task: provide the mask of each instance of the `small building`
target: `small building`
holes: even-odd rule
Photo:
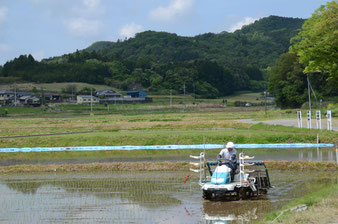
[[[8,102],[10,102],[14,96],[13,91],[1,90],[0,93],[0,104],[8,104]]]
[[[96,96],[102,98],[121,98],[122,96],[122,94],[118,92],[111,90],[101,90],[103,91],[98,91],[96,92]]]
[[[19,102],[19,98],[23,96],[28,96],[31,94],[27,92],[23,92],[17,91],[19,92],[5,90],[1,90],[0,93],[0,104],[7,105],[14,104],[14,102],[16,97],[17,103]]]
[[[62,102],[62,99],[60,95],[56,94],[44,94],[44,98],[46,102],[56,103],[58,102]]]
[[[33,96],[23,96],[19,98],[19,101],[21,105],[28,106],[32,106],[37,107],[41,105],[40,98]]]
[[[145,98],[147,97],[147,93],[143,91],[139,90],[134,90],[136,91],[126,91],[126,94],[130,96],[132,97],[130,98]]]
[[[77,98],[77,104],[81,104],[94,103],[99,103],[99,98],[94,96],[88,95],[78,95]]]

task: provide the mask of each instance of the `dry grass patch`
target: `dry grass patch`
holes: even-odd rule
[[[48,172],[75,172],[98,171],[189,171],[189,164],[186,162],[113,162],[111,163],[98,163],[76,164],[60,164],[38,165],[22,165],[6,166],[0,167],[0,174],[17,173],[25,173]],[[331,162],[318,162],[296,161],[268,161],[266,164],[269,169],[282,170],[304,171],[306,170],[329,171],[337,171],[338,167],[337,163]],[[335,176],[336,172],[331,175]]]
[[[27,173],[50,172],[81,172],[104,171],[179,171],[188,170],[189,167],[187,162],[115,162],[111,163],[101,163],[79,164],[61,164],[39,165],[18,165],[12,166],[0,167],[0,174],[21,173]]]
[[[336,162],[332,162],[312,161],[266,161],[266,163],[267,167],[271,169],[284,170],[295,170],[299,171],[310,170],[332,171],[337,171],[338,169],[338,165]]]
[[[288,215],[285,219],[281,220],[282,221],[278,220],[272,223],[294,224],[294,223],[305,224],[317,224],[328,223],[326,224],[334,223],[338,223],[338,193],[336,192],[332,195],[327,198],[323,199],[322,201],[315,205],[310,207],[309,209],[301,212],[292,212],[294,213]]]

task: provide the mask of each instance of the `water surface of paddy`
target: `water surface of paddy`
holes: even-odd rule
[[[1,176],[0,181],[1,202],[0,207],[0,222],[5,223],[88,223],[212,223],[212,221],[220,221],[234,223],[251,222],[262,218],[264,214],[280,207],[291,200],[330,184],[337,184],[337,174],[319,172],[305,173],[283,172],[270,172],[271,182],[276,187],[269,191],[268,195],[258,200],[234,201],[230,202],[218,201],[207,201],[202,199],[202,195],[197,182],[197,176],[193,176],[187,184],[183,183],[186,172],[113,172],[111,173],[101,173],[37,174]]]
[[[299,161],[305,160],[306,161],[336,161],[338,157],[336,154],[337,153],[335,148],[289,148],[275,149],[237,149],[237,153],[243,152],[246,154],[255,156],[255,159],[260,160],[276,160]],[[148,155],[142,155],[136,157],[132,155],[129,157],[126,156],[120,157],[117,155],[111,158],[90,158],[68,159],[63,159],[33,160],[24,160],[6,159],[0,160],[0,166],[5,166],[25,164],[72,164],[91,163],[114,162],[131,162],[135,161],[139,162],[156,161],[190,161],[189,155],[181,155],[182,152],[178,153],[174,151],[185,151],[183,150],[173,150],[171,153],[162,155],[159,152],[155,155],[150,154]],[[216,160],[217,155],[220,150],[206,150],[206,156],[208,160]],[[198,155],[202,150],[198,149],[192,154]]]

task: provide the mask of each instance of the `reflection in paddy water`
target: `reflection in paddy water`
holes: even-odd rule
[[[237,151],[238,153],[243,152],[248,155],[254,155],[256,160],[283,160],[294,161],[298,160],[319,161],[338,161],[338,153],[335,148],[262,148],[260,149],[238,149]],[[175,156],[175,154],[170,155],[166,155],[162,157],[161,156],[154,158],[148,156],[143,158],[142,157],[138,158],[104,158],[72,159],[48,160],[40,160],[36,161],[32,160],[0,160],[0,166],[6,166],[24,164],[74,164],[104,162],[121,162],[144,161],[188,161],[191,159],[187,156],[185,157],[179,156]],[[214,153],[207,151],[206,156],[208,160],[215,160],[217,155],[218,151]],[[198,149],[196,154],[200,152]]]
[[[186,173],[180,172],[115,172],[111,173],[55,174],[43,174],[16,176],[5,176],[0,178],[1,201],[0,206],[0,222],[19,223],[31,223],[48,222],[95,223],[99,222],[106,223],[200,223],[246,223],[261,219],[266,213],[279,208],[291,200],[329,184],[337,184],[337,174],[333,179],[331,174],[311,172],[302,174],[291,172],[271,172],[271,182],[276,187],[269,191],[268,195],[258,200],[238,201],[207,201],[202,199],[202,193],[197,183],[197,176],[193,177],[188,184],[182,184]]]

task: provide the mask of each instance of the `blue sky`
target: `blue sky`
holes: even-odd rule
[[[32,54],[37,60],[72,52],[78,49],[84,49],[94,42],[103,40],[112,41],[133,37],[135,33],[147,30],[164,31],[186,36],[192,36],[208,32],[218,33],[224,31],[232,32],[245,24],[251,23],[257,19],[271,15],[291,17],[308,18],[321,5],[328,1],[322,0],[0,0],[0,65],[22,54]]]

